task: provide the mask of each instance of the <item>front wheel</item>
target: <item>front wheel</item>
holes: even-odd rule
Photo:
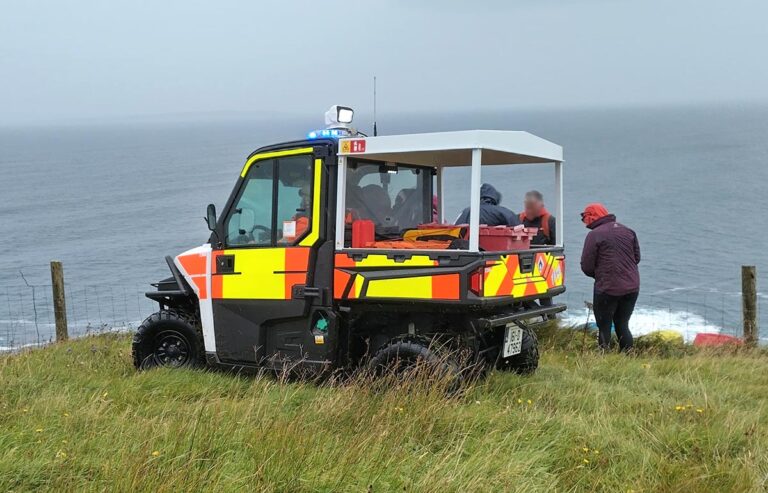
[[[189,318],[174,310],[162,310],[146,318],[137,330],[133,340],[132,349],[134,366],[138,369],[142,370],[158,366],[177,368],[202,366],[204,359],[204,351],[199,329],[195,320]]]

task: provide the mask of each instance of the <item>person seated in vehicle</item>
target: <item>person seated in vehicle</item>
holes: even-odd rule
[[[492,185],[486,183],[481,186],[480,195],[480,202],[479,223],[484,225],[495,226],[501,225],[510,226],[516,226],[520,224],[518,216],[512,211],[507,208],[500,205],[502,196]],[[470,207],[464,209],[455,222],[455,224],[468,224],[470,217]]]
[[[538,190],[531,190],[525,194],[524,201],[524,211],[520,214],[519,219],[525,227],[538,228],[537,235],[531,241],[531,245],[556,245],[556,222],[555,217],[548,212],[544,204],[543,196]]]
[[[524,195],[524,211],[520,214],[519,218],[525,227],[538,228],[537,235],[530,240],[532,246],[556,245],[556,228],[555,217],[548,212],[544,204],[543,195],[538,190],[531,190]],[[543,307],[550,306],[553,304],[552,298],[543,298],[538,300],[539,305]],[[535,302],[527,302],[526,306],[530,308],[535,306]],[[551,320],[556,318],[553,314],[546,317]]]
[[[423,208],[423,200],[422,196],[418,194],[416,188],[404,188],[396,196],[392,209],[392,214],[396,225],[402,230],[415,227],[420,224],[425,222],[425,216]]]
[[[392,213],[391,201],[388,195],[380,185],[370,184],[363,187],[355,185],[347,187],[347,212],[351,214],[351,219],[372,219],[377,226],[387,225],[392,221],[391,217]]]

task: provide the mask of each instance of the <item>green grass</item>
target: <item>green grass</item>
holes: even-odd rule
[[[295,383],[206,371],[160,370],[136,373],[130,364],[130,337],[109,335],[87,338],[0,358],[0,490],[105,491],[590,491],[648,492],[765,491],[768,486],[768,357],[758,353],[702,354],[685,350],[679,355],[601,356],[580,350],[581,338],[564,334],[544,336],[541,369],[531,377],[495,373],[460,397],[446,398],[435,392],[401,388],[375,393],[364,381],[335,386]]]

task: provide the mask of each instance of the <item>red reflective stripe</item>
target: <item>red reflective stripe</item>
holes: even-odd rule
[[[531,279],[529,278],[525,280],[527,281],[527,282],[524,294],[524,296],[528,297],[529,296],[534,296],[538,294],[539,294],[537,288],[536,283]]]
[[[213,275],[216,271],[216,262],[218,257],[223,254],[223,251],[215,251],[211,253],[211,265],[210,269],[211,281],[211,299],[223,299],[223,276],[219,275]]]
[[[196,254],[185,255],[177,257],[181,265],[188,275],[192,276],[197,275],[201,275],[206,273],[206,254]]]
[[[192,280],[198,289],[198,297],[200,300],[204,300],[208,298],[207,288],[206,283],[206,276],[199,276],[192,278]]]
[[[309,248],[302,248],[294,247],[285,249],[285,274],[284,282],[285,290],[284,295],[286,300],[292,299],[292,290],[295,285],[299,285],[306,284],[309,256],[310,251]]]
[[[308,269],[308,265],[310,250],[308,247],[290,247],[285,249],[285,271],[302,271],[306,272]]]
[[[437,275],[432,277],[432,299],[443,299],[454,300],[460,298],[460,279],[458,274],[451,274],[449,275]]]
[[[505,263],[507,271],[506,271],[503,279],[496,293],[491,294],[498,296],[506,296],[511,295],[515,284],[515,276],[519,263],[518,256],[513,254],[508,256]]]
[[[336,254],[334,260],[335,265],[334,272],[334,299],[342,299],[345,290],[349,282],[350,274],[344,272],[339,268],[344,268],[355,267],[355,262],[346,254],[342,253],[340,254]],[[349,293],[349,298],[354,298],[355,296],[354,286]]]

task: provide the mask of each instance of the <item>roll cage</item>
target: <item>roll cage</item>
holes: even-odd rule
[[[437,217],[443,217],[443,170],[448,167],[471,167],[470,191],[470,215],[468,251],[479,252],[479,228],[480,190],[482,182],[482,170],[484,166],[519,164],[554,164],[554,176],[556,193],[555,204],[556,217],[563,218],[563,154],[561,146],[522,131],[471,130],[463,131],[371,137],[352,137],[339,139],[337,187],[336,228],[335,244],[337,249],[345,249],[344,235],[347,182],[350,164],[361,158],[382,163],[397,163],[431,167],[436,171]],[[556,221],[556,236],[559,247],[564,244],[562,221]]]

